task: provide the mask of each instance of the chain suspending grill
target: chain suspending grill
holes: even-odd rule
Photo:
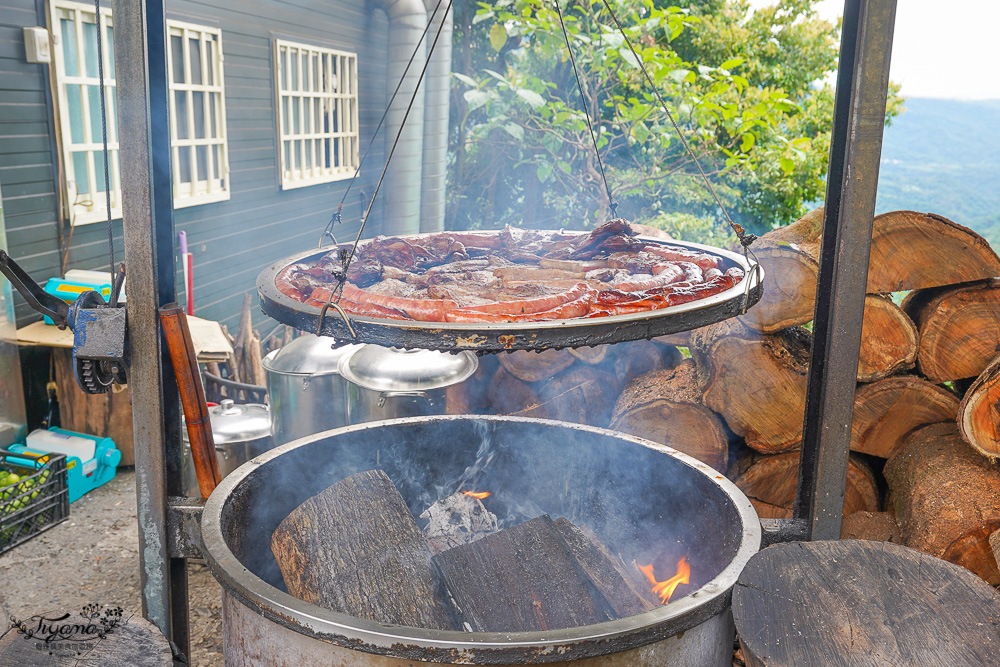
[[[697,328],[744,313],[761,298],[763,274],[749,246],[756,238],[733,222],[620,23],[607,0],[603,3],[650,86],[722,214],[740,242],[742,252],[734,252],[693,243],[643,238],[647,246],[667,245],[709,254],[718,259],[721,269],[740,268],[744,276],[730,289],[688,303],[621,315],[540,321],[467,323],[400,320],[348,312],[341,304],[348,271],[356,256],[367,221],[441,33],[441,21],[412,95],[353,244],[338,244],[333,231],[342,220],[343,204],[353,184],[353,178],[320,240],[321,250],[306,251],[274,263],[260,274],[257,284],[263,312],[280,322],[302,330],[344,340],[407,348],[420,348],[446,351],[473,350],[479,353],[587,346],[648,338]],[[331,281],[324,304],[307,304],[280,290],[275,281],[286,267],[302,263],[312,266],[331,251],[341,264],[330,269]],[[597,146],[597,138],[584,100],[584,111],[613,218],[619,203],[614,200]],[[414,60],[415,50],[360,162],[356,178]],[[583,88],[559,3],[554,2],[582,101]],[[415,49],[420,49],[443,1],[439,0]],[[401,238],[418,242],[435,234],[420,234]],[[495,235],[500,232],[463,232],[465,238],[473,234]],[[449,0],[445,12],[450,11],[453,0]],[[333,245],[321,248],[327,240]]]

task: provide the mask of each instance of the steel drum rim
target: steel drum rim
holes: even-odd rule
[[[583,335],[603,329],[641,325],[652,322],[664,325],[679,316],[696,315],[717,307],[733,306],[730,310],[748,309],[759,301],[762,295],[763,268],[757,263],[757,271],[752,271],[750,261],[738,252],[691,242],[639,236],[643,240],[664,245],[673,245],[704,252],[721,257],[744,270],[743,279],[732,288],[708,297],[666,308],[614,316],[517,323],[460,323],[395,320],[350,314],[351,323],[375,327],[402,338],[414,334],[440,334],[467,341],[428,349],[500,351],[506,349],[540,349],[544,347],[571,347],[576,345],[554,341],[542,341],[507,345],[491,344],[487,341],[476,342],[476,336],[535,335],[557,334],[568,335],[567,331]],[[263,311],[269,316],[292,326],[299,326],[282,318],[289,312],[313,324],[310,332],[315,333],[320,311],[280,292],[275,285],[276,275],[288,266],[310,257],[320,256],[330,251],[330,246],[324,249],[310,249],[274,262],[259,274],[257,285]],[[331,309],[327,314],[323,334],[335,336],[343,340],[351,340],[343,333],[348,329],[337,312]],[[733,313],[721,318],[707,319],[693,327],[672,328],[661,333],[673,333],[720,321],[739,313]],[[433,236],[439,233],[407,235],[405,239]],[[355,342],[390,343],[363,339]],[[402,347],[422,347],[403,343]],[[478,232],[484,236],[495,232]]]
[[[532,652],[532,662],[550,662],[599,656],[663,640],[700,624],[729,607],[732,589],[747,562],[761,547],[761,524],[749,499],[724,475],[687,454],[642,438],[600,427],[524,417],[477,415],[442,415],[400,418],[341,427],[283,444],[246,462],[224,478],[206,502],[201,523],[206,562],[224,590],[264,617],[299,633],[359,651],[414,660],[413,651],[420,651],[420,661],[451,662],[463,656],[480,664],[508,664],[512,653]],[[616,438],[671,456],[719,486],[739,515],[741,535],[738,549],[729,563],[716,577],[683,598],[648,612],[598,624],[543,632],[497,633],[449,631],[390,625],[349,616],[302,601],[268,584],[243,566],[226,544],[221,529],[222,513],[235,488],[258,468],[287,452],[339,434],[413,423],[446,422],[461,420],[526,423],[560,427]]]

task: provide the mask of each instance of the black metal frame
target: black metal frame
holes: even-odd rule
[[[836,539],[840,537],[860,343],[889,77],[889,67],[897,0],[847,0],[845,5],[825,211],[804,422],[799,480],[794,517],[807,523],[809,539]]]
[[[174,262],[168,136],[163,130],[167,120],[164,0],[115,0],[115,53],[122,140],[121,145],[126,256],[130,278],[128,314],[133,362],[130,375],[135,419],[138,512],[142,571],[143,614],[187,652],[186,570],[179,539],[168,540],[168,495],[181,496],[181,452],[177,393],[161,338],[156,308],[174,299]],[[814,343],[808,389],[800,480],[794,519],[764,524],[768,542],[796,539],[834,538],[839,537],[858,355],[882,133],[896,0],[846,0],[814,328]]]

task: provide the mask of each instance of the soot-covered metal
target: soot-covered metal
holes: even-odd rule
[[[306,332],[329,336],[348,342],[373,343],[390,347],[415,348],[448,351],[472,350],[478,353],[590,346],[645,339],[694,329],[739,315],[758,302],[762,294],[763,271],[739,253],[694,243],[641,237],[644,241],[679,246],[721,257],[727,267],[736,266],[744,270],[744,278],[734,287],[710,297],[653,311],[605,317],[518,323],[486,323],[470,324],[390,320],[352,314],[350,327],[334,308],[321,318],[319,309],[305,304],[280,292],[275,285],[276,276],[290,264],[315,262],[332,248],[303,252],[273,263],[258,276],[257,287],[263,312],[278,321]]]
[[[760,524],[748,500],[722,475],[691,458],[642,439],[594,427],[513,417],[439,416],[376,422],[330,431],[289,443],[250,461],[225,479],[206,504],[202,531],[210,567],[223,586],[228,614],[225,631],[227,659],[258,652],[265,646],[296,645],[297,659],[328,660],[334,651],[359,651],[383,656],[377,664],[395,664],[391,659],[470,664],[519,664],[573,661],[638,650],[626,665],[655,665],[667,654],[695,656],[675,664],[712,665],[731,660],[732,628],[728,610],[731,588],[747,560],[760,546]],[[384,625],[324,609],[288,596],[269,544],[273,530],[297,505],[348,475],[376,468],[386,471],[416,516],[436,500],[463,488],[491,490],[490,506],[504,528],[545,513],[591,528],[612,551],[639,562],[685,557],[692,567],[691,580],[669,605],[616,621],[547,632],[469,633]]]

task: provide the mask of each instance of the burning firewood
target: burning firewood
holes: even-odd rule
[[[638,569],[635,565],[633,572],[618,558],[613,555],[592,530],[586,527],[578,527],[565,518],[560,518],[555,521],[555,526],[572,552],[577,561],[612,606],[619,617],[625,617],[651,610],[659,606],[659,600],[653,599],[651,589],[636,577]]]
[[[567,520],[561,520],[562,527],[545,515],[438,554],[432,559],[448,592],[447,598],[467,630],[485,632],[530,631],[553,630],[597,623],[648,610],[650,603],[630,587],[613,563],[606,562],[600,547],[587,544],[588,538]]]
[[[489,534],[497,532],[498,526],[497,517],[486,509],[478,493],[465,491],[455,493],[432,504],[419,517],[428,521],[423,530],[432,552],[436,554],[450,548],[469,543]],[[489,492],[484,492],[487,497]]]
[[[351,475],[304,502],[281,522],[271,538],[271,547],[289,593],[302,600],[354,616],[380,622],[427,628],[448,629],[454,628],[436,597],[430,559],[431,552],[407,505],[387,475],[379,469]]]

